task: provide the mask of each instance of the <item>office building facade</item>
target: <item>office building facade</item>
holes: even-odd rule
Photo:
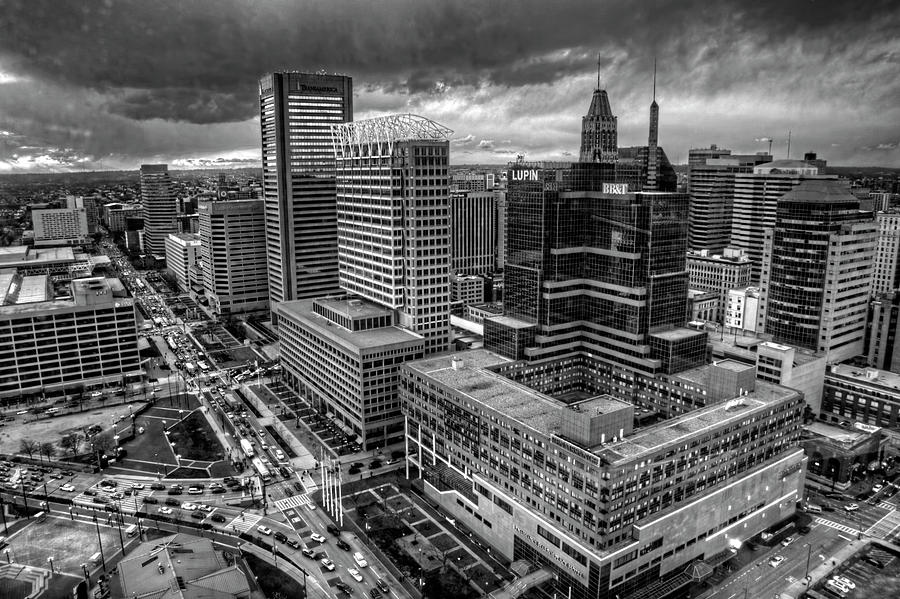
[[[107,210],[108,227],[111,232],[126,232],[126,221],[131,218],[143,218],[143,208],[140,204],[126,205],[119,204],[118,206],[111,208]]]
[[[451,216],[451,268],[454,273],[470,275],[478,275],[489,274],[495,270],[497,250],[497,208],[494,192],[473,192],[457,191],[450,194]]]
[[[869,303],[869,312],[865,348],[867,365],[879,369],[896,373],[900,373],[900,336],[898,332],[900,328],[900,293],[893,292],[875,295]]]
[[[877,219],[879,231],[875,257],[872,290],[873,297],[885,293],[891,293],[900,289],[900,211],[893,210],[888,212],[877,212]]]
[[[263,191],[266,214],[266,239],[270,303],[323,296],[338,291],[337,268],[337,241],[334,150],[331,137],[331,126],[353,120],[352,79],[348,76],[287,72],[268,74],[259,81],[259,93],[262,146]]]
[[[863,354],[867,314],[878,228],[873,213],[860,210],[860,202],[838,181],[805,181],[779,199],[775,226],[766,232],[762,274],[758,329],[776,342],[808,349],[827,356],[828,363],[839,362]]]
[[[594,90],[588,112],[582,119],[580,154],[580,162],[589,162],[609,164],[615,164],[618,157],[617,132],[617,118],[612,113],[607,91],[600,88],[598,80],[598,87]]]
[[[724,324],[729,293],[732,289],[745,288],[749,285],[751,276],[751,262],[743,250],[727,249],[721,254],[711,254],[708,250],[692,251],[688,253],[686,262],[689,274],[689,287],[692,289],[715,292],[718,298],[713,322]]]
[[[803,161],[793,160],[778,160],[755,166],[752,173],[735,173],[731,234],[729,246],[744,250],[752,261],[752,282],[759,282],[762,268],[762,259],[765,231],[775,226],[776,213],[779,199],[786,193],[804,181],[809,179],[826,178],[818,173],[818,169]]]
[[[225,200],[201,201],[198,208],[202,260],[204,265],[203,274],[203,289],[211,311],[220,316],[251,312],[263,312],[269,309],[268,274],[266,247],[266,214],[264,201],[256,199],[241,200]]]
[[[757,328],[759,299],[759,287],[747,287],[746,288],[729,290],[724,322],[725,330],[734,333],[756,332]]]
[[[148,254],[162,259],[165,255],[165,239],[171,233],[177,232],[175,220],[177,206],[172,181],[166,164],[146,164],[141,166],[140,174],[142,217],[144,221],[143,250]]]
[[[407,464],[417,466],[427,496],[506,559],[530,562],[531,584],[544,583],[544,591],[575,599],[614,599],[655,584],[668,585],[668,591],[686,588],[691,578],[683,570],[698,560],[712,568],[732,555],[731,548],[792,515],[802,494],[806,459],[798,443],[803,406],[798,392],[764,383],[751,384],[739,396],[646,426],[636,424],[634,405],[606,396],[568,396],[563,400],[502,376],[508,362],[486,350],[473,350],[453,356],[437,356],[403,364],[401,388],[406,425]],[[720,375],[728,379],[732,371],[722,367]]]
[[[825,374],[824,393],[821,414],[822,419],[835,424],[846,422],[889,429],[895,439],[900,435],[900,375],[894,373],[872,368],[862,368],[849,364],[831,364]]]
[[[181,233],[173,233],[166,236],[165,245],[166,267],[173,275],[180,290],[186,292],[190,290],[189,281],[189,271],[197,262],[201,254],[201,242],[199,234]]]
[[[4,298],[0,310],[0,335],[5,341],[0,347],[0,398],[17,399],[81,391],[85,387],[104,384],[121,384],[140,379],[142,373],[138,349],[138,340],[134,302],[118,279],[88,278],[73,280],[70,284],[70,298],[55,299],[47,275],[23,276],[7,271],[0,274],[0,294]]]
[[[87,217],[85,208],[70,208],[39,210],[32,210],[32,219],[34,230],[34,246],[69,245],[83,245],[88,242],[88,230]]]
[[[397,324],[425,337],[428,352],[445,351],[450,343],[449,321],[451,248],[450,240],[449,147],[449,130],[431,120],[413,115],[393,115],[334,127],[334,151],[336,156],[339,282],[342,289],[397,311]]]

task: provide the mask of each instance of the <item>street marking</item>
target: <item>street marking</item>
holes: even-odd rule
[[[854,535],[858,533],[858,529],[854,528],[841,524],[822,518],[816,518],[815,522],[822,524],[834,529],[850,534],[854,534]]]
[[[849,541],[852,541],[853,539],[845,536],[841,534],[838,534],[839,538]]]

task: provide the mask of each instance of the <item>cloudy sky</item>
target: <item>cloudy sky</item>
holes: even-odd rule
[[[571,159],[578,151],[580,123],[596,82],[599,53],[602,84],[619,119],[620,146],[646,144],[654,56],[659,64],[657,99],[661,107],[660,141],[673,162],[686,162],[687,149],[715,143],[744,153],[765,150],[771,137],[775,156],[785,156],[788,131],[792,131],[792,156],[810,149],[837,165],[900,166],[900,6],[893,0],[859,2],[807,0],[541,0],[0,0],[0,172],[131,168],[148,161],[169,162],[174,167],[255,164],[260,160],[256,97],[258,76],[272,70],[325,70],[354,76],[356,120],[399,111],[424,115],[454,129],[453,163],[504,163],[523,152],[529,159]]]

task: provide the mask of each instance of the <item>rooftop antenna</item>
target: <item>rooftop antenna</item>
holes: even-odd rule
[[[601,53],[598,53],[598,59],[597,64],[598,68],[597,73],[597,89],[600,90],[600,81],[601,59]]]
[[[787,145],[787,159],[790,159],[790,155],[791,137],[791,130],[789,130],[788,140]]]
[[[654,61],[654,65],[653,86],[653,100],[655,103],[656,99],[656,86],[657,64],[657,60],[655,56]]]

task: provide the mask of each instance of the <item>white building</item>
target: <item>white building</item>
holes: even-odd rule
[[[873,280],[871,290],[872,296],[895,291],[900,285],[900,245],[900,211],[892,211],[877,213],[879,233],[875,256]]]
[[[87,214],[84,207],[37,210],[32,211],[35,246],[72,245],[82,245],[88,241],[88,227]]]
[[[726,330],[732,330],[736,332],[756,332],[758,315],[759,299],[759,287],[747,287],[746,288],[729,290],[725,316],[725,323]]]
[[[185,292],[189,290],[189,271],[200,257],[201,243],[199,234],[181,233],[168,234],[165,240],[165,252],[167,269],[175,276],[179,288]]]
[[[728,248],[721,254],[715,254],[707,250],[689,251],[687,257],[687,266],[689,273],[689,288],[696,290],[709,291],[717,294],[716,308],[710,320],[721,324],[724,320],[729,291],[736,288],[746,287],[750,283],[752,264],[745,251],[738,249]]]

